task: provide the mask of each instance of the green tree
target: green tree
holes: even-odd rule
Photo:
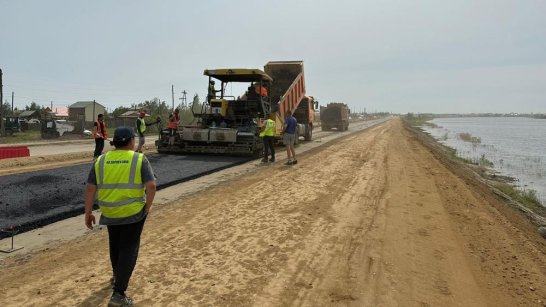
[[[119,107],[118,107],[112,111],[112,117],[117,118],[115,117],[119,117],[122,114],[130,110],[130,108],[121,106]]]
[[[165,101],[162,101],[158,98],[156,97],[154,98],[132,106],[133,110],[141,110],[147,112],[151,117],[155,118],[158,116],[162,118],[163,119],[168,118],[169,110],[167,104],[166,105]]]
[[[39,111],[45,109],[44,107],[39,105],[35,102],[33,102],[35,101],[31,102],[30,106],[25,106],[25,109],[26,111],[35,110]]]
[[[143,111],[150,115],[149,119],[145,120],[148,121],[146,122],[155,120],[158,117],[160,117],[164,126],[167,121],[170,111],[165,101],[161,101],[159,98],[155,97],[155,98],[138,103],[133,103],[129,108],[123,107],[119,107],[115,110],[116,116],[130,110]],[[157,126],[153,126],[149,129],[155,130]]]
[[[188,106],[184,106],[180,108],[180,121],[181,125],[190,125],[195,124],[195,118],[192,113],[201,113],[202,105],[202,104],[198,95],[199,94],[195,94],[192,103]]]
[[[3,109],[3,115],[6,116],[13,116],[13,111],[12,113],[11,105],[10,103],[6,101],[3,105],[2,107]]]
[[[45,107],[40,105],[33,101],[34,102],[31,102],[30,106],[28,105],[25,106],[25,110],[28,111],[36,111],[36,115],[38,118],[42,118],[42,116],[45,112]]]

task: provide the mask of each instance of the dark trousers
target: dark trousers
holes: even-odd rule
[[[110,258],[113,271],[113,275],[115,280],[113,290],[121,294],[124,294],[128,286],[129,281],[136,263],[138,255],[140,243],[140,238],[146,217],[136,223],[121,225],[108,225],[109,244],[110,250]]]
[[[270,152],[271,154],[271,159],[274,160],[275,158],[275,148],[274,150],[275,137],[273,136],[265,136],[263,137],[264,147],[264,159],[267,159],[269,154]]]
[[[104,148],[104,139],[100,138],[96,138],[95,140],[95,144],[94,157],[98,157],[101,155]]]

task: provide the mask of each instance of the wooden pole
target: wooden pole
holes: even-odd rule
[[[5,124],[3,118],[4,118],[3,105],[3,85],[2,81],[3,77],[3,73],[1,69],[0,70],[0,135],[2,136],[6,136],[5,131]]]

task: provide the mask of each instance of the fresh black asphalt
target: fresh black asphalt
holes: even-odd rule
[[[88,174],[92,166],[91,163],[5,176],[0,176],[0,231],[13,228],[22,232],[46,225],[63,219],[84,213],[84,192]],[[157,178],[158,189],[164,188],[249,161],[252,158],[244,157],[204,155],[180,155],[152,154],[147,156]],[[8,233],[1,231],[0,238],[8,237]]]

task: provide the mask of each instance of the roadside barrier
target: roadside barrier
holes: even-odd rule
[[[26,157],[30,156],[30,151],[28,147],[26,146],[8,146],[4,147],[0,147],[0,159],[12,158],[21,157]]]

